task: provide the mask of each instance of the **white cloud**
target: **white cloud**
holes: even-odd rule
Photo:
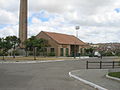
[[[29,22],[28,33],[29,36],[38,34],[41,30],[50,31],[75,35],[75,26],[78,25],[81,27],[79,31],[79,36],[81,40],[88,42],[120,42],[119,38],[120,26],[120,13],[116,12],[115,10],[116,8],[120,8],[120,0],[28,0],[29,2],[29,18],[32,20]],[[17,34],[16,29],[18,32],[18,28],[15,28],[17,24],[18,27],[18,21],[19,17],[18,16],[19,4],[20,0],[0,0],[0,26],[5,25],[7,24],[8,26],[4,27],[5,28],[0,28],[0,32],[1,32],[0,36],[6,36],[6,34],[10,35],[13,34]],[[45,18],[49,18],[47,21],[43,21],[42,22],[41,17]],[[42,17],[40,13],[41,12],[44,11],[44,15]],[[8,28],[10,31],[7,32]],[[11,24],[13,25],[11,26],[8,25]]]
[[[15,35],[18,36],[18,25],[13,25],[15,26],[7,26],[4,28],[0,29],[0,37],[3,37]]]
[[[16,24],[18,22],[18,18],[15,13],[10,12],[2,9],[0,9],[0,24]]]

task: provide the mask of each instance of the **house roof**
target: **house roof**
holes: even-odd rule
[[[44,33],[48,36],[55,41],[60,44],[65,44],[76,45],[74,44],[79,45],[88,45],[76,37],[72,35],[68,35],[59,33],[50,32],[46,32],[42,31]]]

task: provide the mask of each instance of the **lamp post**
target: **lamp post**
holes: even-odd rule
[[[78,39],[78,30],[81,28],[78,26],[75,27],[76,31],[76,36]]]
[[[75,44],[74,53],[74,58],[76,58],[77,50],[77,42],[75,40]],[[76,36],[78,39],[78,30],[81,28],[78,26],[75,27],[76,31]]]
[[[3,59],[4,61],[4,45],[5,41],[4,43],[4,38],[2,38],[2,49]]]

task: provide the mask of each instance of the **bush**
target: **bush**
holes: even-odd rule
[[[3,52],[1,50],[0,52],[0,56],[3,56]],[[6,52],[4,52],[4,56],[8,56],[8,53]]]
[[[0,56],[3,56],[3,52],[1,50],[0,52]]]
[[[19,53],[17,52],[15,52],[15,56],[19,56]]]
[[[29,55],[32,56],[33,56],[33,52],[29,52]]]
[[[55,56],[55,54],[56,53],[52,52],[47,55],[49,56]]]
[[[116,56],[120,56],[120,52],[118,52],[117,51]]]
[[[114,56],[112,52],[105,52],[101,54],[104,56]]]
[[[94,57],[94,54],[89,54],[89,57]]]
[[[15,52],[15,56],[19,56],[19,53],[17,51],[13,51],[12,53],[12,57],[13,56]]]

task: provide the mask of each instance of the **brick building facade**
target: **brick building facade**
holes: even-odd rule
[[[47,47],[47,53],[55,53],[55,56],[72,56],[75,52],[76,54],[79,53],[83,53],[84,52],[84,48],[85,48],[89,45],[85,43],[74,36],[73,35],[59,34],[61,33],[46,32],[42,31],[35,37],[40,38],[42,38],[48,40],[48,42],[50,46],[51,47]]]

